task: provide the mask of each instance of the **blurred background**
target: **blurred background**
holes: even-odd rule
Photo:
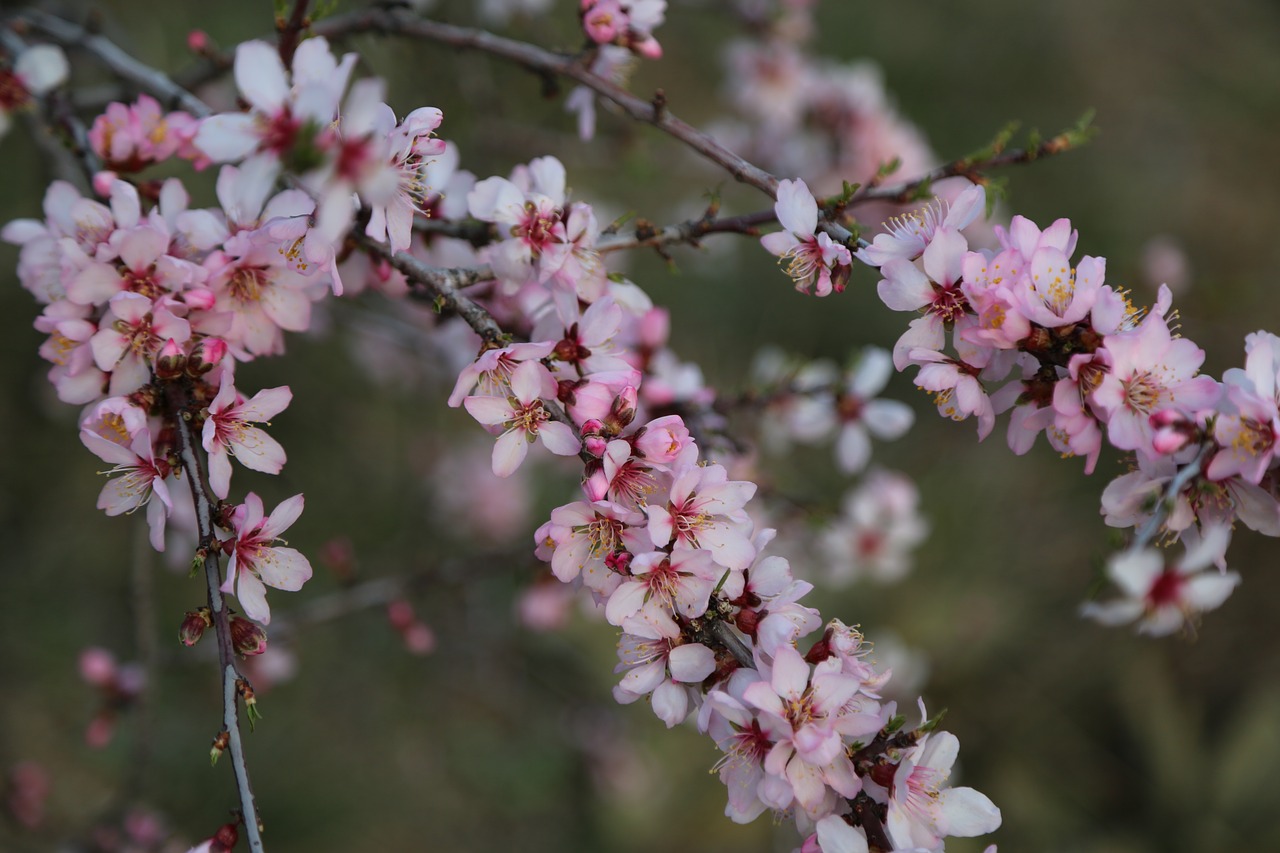
[[[526,592],[547,571],[530,554],[533,529],[574,491],[573,470],[549,462],[506,484],[485,478],[489,441],[463,412],[443,406],[456,370],[415,314],[373,294],[327,307],[316,332],[289,339],[289,355],[244,366],[245,388],[290,384],[295,402],[273,425],[290,461],[277,479],[239,470],[235,488],[257,490],[268,504],[304,491],[308,510],[287,538],[316,565],[316,577],[300,594],[273,594],[272,659],[255,661],[263,719],[246,746],[270,850],[791,850],[795,831],[764,818],[744,827],[723,819],[724,789],[708,772],[720,754],[690,727],[667,731],[645,706],[613,704],[614,631],[575,607],[565,628],[533,631],[538,602]],[[1280,848],[1273,768],[1280,759],[1280,640],[1275,629],[1277,545],[1241,529],[1228,556],[1245,584],[1191,636],[1151,640],[1077,619],[1115,537],[1098,516],[1098,494],[1122,464],[1108,452],[1091,478],[1041,443],[1018,459],[1004,445],[1004,423],[981,445],[971,424],[943,421],[904,375],[886,393],[915,407],[918,423],[904,440],[876,446],[876,463],[914,477],[931,530],[903,583],[817,591],[811,603],[877,637],[891,633],[916,653],[922,695],[963,745],[955,782],[983,790],[1003,809],[1004,825],[991,839],[953,841],[949,848],[1126,853]],[[816,49],[835,63],[875,62],[896,107],[944,161],[982,147],[1011,118],[1052,134],[1092,107],[1102,134],[1082,151],[1000,173],[1010,193],[1000,215],[1023,214],[1042,224],[1067,216],[1080,231],[1079,252],[1107,257],[1109,283],[1131,287],[1135,303],[1150,303],[1159,280],[1186,278],[1175,298],[1184,335],[1205,348],[1207,373],[1242,364],[1245,333],[1280,327],[1275,271],[1280,268],[1280,6],[1266,0],[1041,3],[827,2],[817,7]],[[31,324],[39,309],[13,276],[17,250],[0,245],[0,532],[0,772],[34,761],[51,791],[38,827],[0,820],[0,850],[126,849],[145,823],[175,846],[211,835],[235,804],[228,762],[208,768],[207,746],[219,727],[218,680],[211,658],[174,641],[183,612],[203,603],[202,583],[187,578],[184,555],[149,553],[142,517],[108,518],[94,509],[102,464],[76,440],[76,411],[54,398]],[[484,177],[546,152],[564,160],[575,195],[598,205],[602,221],[629,211],[661,224],[697,216],[715,191],[731,213],[768,205],[659,133],[602,110],[595,142],[581,143],[559,100],[540,98],[540,80],[496,61],[427,44],[359,37],[365,72],[387,75],[398,113],[429,103],[445,110],[441,135],[460,143],[464,167]],[[745,389],[752,355],[763,345],[844,362],[864,344],[891,347],[909,319],[881,306],[869,271],[857,270],[847,293],[823,300],[798,295],[752,239],[722,235],[695,249],[626,258],[626,273],[673,314],[672,347],[730,394]],[[726,2],[676,2],[658,34],[666,55],[637,69],[632,91],[666,90],[672,111],[700,127],[731,117],[723,49],[748,33]],[[223,47],[273,31],[269,2],[201,4],[118,1],[44,7],[85,20],[148,63],[172,70],[190,65],[185,34],[200,27]],[[777,553],[820,527],[850,487],[823,446],[755,462],[769,489],[812,512],[782,537]],[[121,661],[152,660],[143,702],[118,716],[105,747],[85,743],[104,701],[76,669],[86,647],[107,648]],[[0,221],[39,215],[43,191],[58,170],[22,121],[4,139]],[[577,47],[576,2],[555,0],[543,16],[514,15],[498,29],[549,47]],[[394,627],[384,606],[354,607],[342,590],[380,578],[410,579],[392,595],[415,608],[416,637]],[[475,23],[481,4],[440,0],[426,9],[441,20]],[[480,533],[480,512],[507,502],[508,530]],[[76,84],[107,81],[89,58],[72,56]],[[211,171],[189,184],[198,204],[212,204]]]

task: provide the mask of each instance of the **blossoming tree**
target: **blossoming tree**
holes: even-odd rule
[[[231,765],[232,817],[215,809],[178,833],[205,851],[272,847],[272,804],[252,784],[263,690],[288,677],[300,627],[377,606],[409,652],[450,651],[466,641],[429,627],[410,602],[483,594],[486,545],[513,533],[527,544],[496,559],[523,561],[515,612],[529,630],[561,629],[577,607],[594,643],[618,637],[613,700],[649,707],[665,728],[697,732],[733,823],[770,816],[795,828],[786,844],[808,851],[940,851],[948,838],[981,839],[1000,828],[1003,814],[989,795],[951,780],[962,740],[919,700],[911,656],[863,635],[860,612],[819,612],[819,592],[861,579],[900,582],[929,529],[912,476],[874,464],[884,442],[909,443],[916,410],[884,392],[894,372],[904,372],[943,415],[1007,445],[1007,465],[1043,441],[1086,475],[1112,457],[1126,468],[1096,486],[1105,523],[1121,532],[1092,591],[1081,581],[1082,618],[1158,636],[1190,631],[1242,582],[1229,546],[1242,529],[1280,535],[1274,464],[1280,408],[1280,336],[1251,329],[1241,365],[1212,376],[1164,284],[1148,300],[1108,278],[1107,262],[1067,218],[1033,219],[1003,211],[995,171],[1065,153],[1090,139],[1089,122],[1017,144],[1003,131],[978,152],[942,162],[892,106],[869,69],[818,61],[814,2],[727,3],[723,20],[743,33],[728,49],[730,114],[702,129],[676,116],[683,92],[626,85],[634,66],[665,62],[664,33],[685,11],[660,0],[583,0],[572,10],[535,2],[479,3],[480,26],[462,26],[394,2],[337,12],[297,0],[278,14],[274,31],[224,47],[199,30],[185,38],[194,65],[173,74],[139,60],[79,21],[25,9],[3,19],[0,110],[21,112],[71,169],[1,235],[18,248],[17,278],[35,301],[48,380],[90,453],[109,466],[96,503],[107,516],[136,515],[149,544],[191,573],[156,580],[134,555],[141,663],[123,664],[96,647],[80,656],[81,676],[103,697],[86,739],[103,747],[127,709],[161,717],[154,681],[169,657],[149,650],[153,620],[176,626],[182,658],[217,672],[218,707],[207,709],[214,763]],[[345,325],[363,335],[370,382],[385,380],[393,361],[374,342],[398,335],[446,370],[425,385],[437,418],[458,409],[450,428],[427,428],[435,470],[431,533],[417,538],[434,570],[356,578],[349,529],[320,542],[284,541],[308,505],[359,510],[360,494],[297,472],[275,426],[304,401],[307,366],[268,388],[258,368],[276,360],[288,376],[295,339]],[[392,39],[493,57],[495,74],[534,73],[589,151],[619,157],[605,122],[670,137],[675,157],[699,158],[755,195],[714,191],[709,203],[676,182],[660,210],[704,209],[668,226],[624,212],[626,184],[598,197],[577,184],[575,159],[542,150],[534,132],[512,144],[519,157],[487,175],[425,85],[405,104],[364,61]],[[856,288],[875,293],[887,319],[911,314],[882,346],[851,340],[847,367],[730,336],[740,391],[715,386],[671,343],[680,320],[655,301],[642,255],[674,260],[713,241],[755,264],[778,264],[774,283],[800,306],[835,312]],[[839,510],[790,492],[754,456],[817,444],[851,486]],[[328,454],[361,456],[376,440],[344,425],[346,401],[320,391],[309,428]],[[531,469],[566,472],[546,513],[522,526],[520,500]],[[161,849],[170,833],[124,804],[111,827],[132,849]],[[14,776],[11,812],[33,826],[46,779],[26,764]],[[512,15],[556,22],[577,47],[495,33]],[[151,600],[159,583],[197,600],[166,616]],[[322,572],[335,587],[328,598],[288,601]],[[81,84],[96,68],[117,79],[105,94]],[[954,460],[936,460],[958,493],[968,487]],[[469,547],[432,546],[447,528],[446,515]],[[263,501],[274,477],[288,483],[279,499]],[[464,106],[460,126],[486,131]],[[90,508],[62,505],[65,520]]]

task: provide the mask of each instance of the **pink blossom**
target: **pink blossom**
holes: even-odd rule
[[[629,576],[610,596],[604,613],[611,624],[621,626],[624,620],[641,612],[642,608],[654,619],[668,618],[675,613],[689,619],[701,617],[706,611],[711,591],[725,570],[712,562],[710,552],[696,550],[671,553],[651,552],[636,555],[629,564]]]
[[[82,429],[81,438],[86,447],[101,459],[116,466],[106,474],[116,475],[105,484],[99,495],[97,506],[111,516],[130,513],[146,505],[151,545],[158,551],[163,551],[165,521],[173,506],[165,480],[170,474],[169,464],[162,458],[155,457],[150,429],[144,428],[138,430],[128,445],[109,440],[91,429]]]
[[[270,623],[270,611],[266,601],[266,586],[289,591],[297,591],[312,577],[312,568],[306,557],[293,548],[273,545],[301,514],[305,502],[301,493],[281,502],[270,515],[265,517],[263,503],[255,493],[249,492],[244,503],[236,508],[232,515],[232,527],[236,536],[222,544],[230,554],[225,582],[221,586],[222,593],[234,593],[248,617],[265,625]]]
[[[969,226],[985,207],[985,189],[980,185],[970,185],[949,205],[940,199],[914,212],[892,219],[886,223],[887,233],[876,235],[870,246],[860,249],[855,256],[869,266],[882,267],[891,260],[913,260],[919,257],[933,241],[939,229],[944,228],[958,232]]]
[[[293,396],[288,386],[262,390],[246,401],[237,392],[229,378],[225,378],[217,395],[210,405],[203,428],[202,443],[209,456],[210,485],[217,496],[223,499],[227,498],[231,473],[230,456],[235,456],[246,468],[271,474],[278,474],[286,459],[285,452],[278,442],[261,429],[250,424],[268,421],[287,407]]]
[[[751,523],[743,508],[756,491],[756,484],[743,481],[729,481],[724,466],[714,464],[703,467],[688,468],[675,477],[667,505],[649,505],[646,509],[649,519],[649,531],[655,546],[662,548],[672,542],[677,549],[709,549],[717,563],[735,570],[746,569],[756,554],[750,539]]]
[[[511,397],[469,396],[464,401],[465,409],[483,425],[503,428],[493,451],[493,471],[498,476],[506,478],[518,468],[526,456],[529,444],[539,440],[555,455],[570,456],[577,454],[582,446],[571,427],[552,419],[541,398],[555,398],[555,387],[549,371],[539,363],[531,361],[522,363],[511,375]]]
[[[1088,602],[1082,606],[1080,614],[1106,625],[1118,625],[1138,620],[1137,632],[1157,636],[1168,635],[1189,624],[1193,624],[1199,613],[1218,608],[1242,580],[1236,572],[1216,571],[1201,572],[1223,555],[1230,538],[1229,526],[1219,525],[1205,529],[1202,539],[1187,531],[1183,538],[1189,540],[1186,552],[1180,562],[1167,567],[1163,553],[1151,548],[1125,552],[1110,558],[1107,567],[1108,576],[1126,597],[1108,602]]]
[[[844,290],[850,275],[851,256],[848,248],[836,242],[826,233],[817,233],[818,211],[816,200],[803,180],[780,180],[777,191],[776,214],[784,230],[763,236],[760,241],[766,250],[783,260],[788,260],[787,274],[792,278],[798,291],[807,293],[812,287],[817,297]]]
[[[682,641],[678,626],[669,619],[654,620],[628,619],[623,624],[624,632],[618,644],[619,663],[614,671],[626,673],[613,691],[616,701],[626,704],[650,694],[654,713],[670,728],[684,721],[690,710],[689,691],[685,685],[697,686],[716,670],[715,654],[704,645]]]
[[[1001,824],[1001,812],[986,796],[971,788],[944,788],[958,753],[958,740],[949,732],[937,732],[926,736],[902,759],[893,776],[890,793],[887,829],[896,849],[919,848],[938,849],[946,836],[973,837],[995,831]]]

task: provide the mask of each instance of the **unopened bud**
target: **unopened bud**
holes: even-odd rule
[[[634,386],[627,386],[614,400],[609,417],[609,427],[613,430],[612,434],[617,435],[634,420],[638,403],[638,392]]]
[[[188,647],[194,646],[201,638],[206,629],[211,626],[212,622],[210,610],[207,606],[196,610],[187,612],[180,628],[179,638],[181,643]]]
[[[94,174],[92,178],[92,185],[94,190],[99,196],[106,197],[111,195],[112,186],[118,178],[117,172],[111,171],[101,171]]]
[[[250,620],[233,613],[229,618],[229,626],[233,648],[240,656],[251,656],[263,653],[267,647],[267,635],[265,629]]]
[[[230,738],[228,730],[223,730],[214,738],[211,746],[210,753],[211,764],[215,766],[218,760],[229,745]]]
[[[388,619],[394,629],[402,632],[408,629],[415,621],[415,615],[411,604],[403,599],[399,599],[389,603],[387,613]]]
[[[632,560],[633,556],[630,552],[624,551],[618,551],[610,554],[606,557],[605,562],[606,567],[619,574],[624,575],[630,575],[629,565]]]
[[[747,636],[754,639],[763,614],[759,611],[750,609],[742,609],[736,615],[734,619],[735,626]]]
[[[219,828],[212,840],[211,851],[214,850],[224,851],[228,853],[234,849],[238,842],[238,828],[236,824],[232,823],[228,823]]]
[[[214,337],[206,337],[195,344],[188,358],[186,368],[187,375],[194,378],[204,375],[220,364],[228,353],[228,346],[224,340]]]
[[[184,371],[187,359],[183,348],[173,339],[168,339],[162,347],[155,360],[154,369],[155,376],[162,380],[170,380],[178,378]]]
[[[217,295],[211,290],[204,287],[192,287],[182,291],[182,301],[191,310],[211,310],[216,303]]]
[[[187,38],[187,45],[190,50],[195,53],[202,53],[209,48],[209,36],[202,30],[197,29],[189,32]]]

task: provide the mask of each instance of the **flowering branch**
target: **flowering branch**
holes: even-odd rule
[[[251,850],[261,853],[263,847],[255,801],[244,756],[238,717],[238,694],[242,685],[247,683],[237,669],[228,612],[220,586],[220,570],[215,533],[215,504],[207,488],[204,461],[196,449],[198,444],[191,425],[191,414],[187,409],[182,392],[171,384],[169,388],[168,412],[177,429],[181,462],[195,504],[199,536],[198,557],[203,566],[207,586],[209,607],[215,631],[222,676],[223,698],[223,731],[228,735],[231,758],[245,828]]]

